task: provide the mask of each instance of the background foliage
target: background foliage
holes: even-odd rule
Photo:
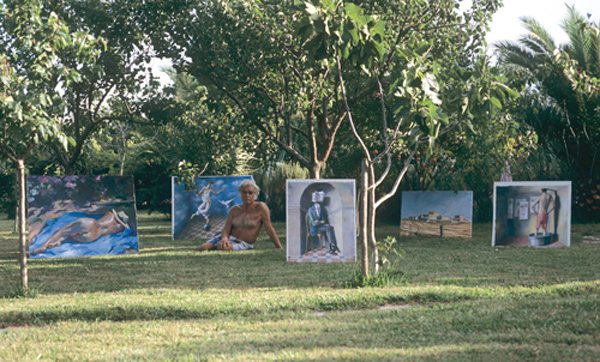
[[[333,71],[326,61],[338,38],[325,36],[327,18],[315,14],[335,2],[253,1],[152,1],[116,0],[108,2],[64,0],[52,0],[41,3],[41,17],[48,17],[53,11],[70,30],[98,38],[98,61],[86,63],[68,48],[57,53],[58,65],[80,70],[65,91],[66,104],[55,129],[66,136],[67,152],[62,152],[53,138],[31,151],[26,171],[33,175],[89,174],[94,175],[134,174],[138,209],[170,213],[170,177],[177,176],[254,174],[265,194],[261,197],[272,206],[274,219],[284,219],[284,179],[315,176],[350,178],[358,179],[362,154],[346,122],[337,123],[344,115]],[[423,145],[411,162],[400,190],[474,190],[474,221],[489,221],[491,217],[493,181],[497,181],[508,163],[513,180],[573,180],[575,193],[573,209],[575,221],[597,220],[600,191],[598,168],[599,147],[598,48],[598,25],[570,8],[564,24],[571,41],[558,47],[533,18],[523,20],[528,34],[521,39],[497,44],[499,63],[481,56],[481,44],[465,50],[460,34],[441,36],[429,18],[399,30],[402,38],[415,29],[436,45],[432,57],[449,65],[438,77],[449,86],[458,79],[486,73],[476,85],[486,87],[495,82],[506,84],[519,93],[519,98],[480,98],[481,112],[469,121],[471,125],[437,140],[434,148]],[[351,27],[361,22],[358,7],[384,6],[376,1],[355,1],[343,3],[350,20],[340,38],[350,41],[343,50],[356,67],[344,66],[352,107],[359,130],[372,150],[381,143],[381,131],[374,123],[381,118],[381,103],[373,83],[369,83],[364,69],[369,56],[381,51],[367,34],[377,35],[377,21],[369,31]],[[168,70],[172,83],[163,86],[147,76],[148,60],[157,56],[171,57],[175,68]],[[405,2],[387,1],[386,16],[410,19],[420,12],[432,10],[421,0]],[[7,164],[0,182],[3,212],[14,216],[14,170]],[[435,24],[469,21],[480,25],[486,8],[467,15],[450,12]],[[399,218],[400,193],[384,204],[379,218],[396,222]],[[401,146],[392,152],[391,180],[400,172],[407,155]],[[315,12],[310,24],[298,17],[298,10]],[[486,115],[486,107],[503,107],[496,115]],[[458,1],[445,1],[445,10],[458,6]],[[366,54],[351,53],[364,47]]]

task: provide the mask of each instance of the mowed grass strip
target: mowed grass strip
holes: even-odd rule
[[[472,239],[453,239],[401,237],[398,243],[405,255],[400,264],[405,277],[402,283],[384,288],[347,289],[342,286],[359,267],[358,263],[332,264],[286,263],[284,251],[274,249],[267,236],[262,234],[254,250],[237,253],[198,252],[199,241],[170,239],[170,221],[160,216],[139,215],[140,255],[29,260],[29,276],[34,298],[18,298],[19,275],[17,236],[11,233],[12,221],[0,220],[0,360],[190,360],[291,360],[521,360],[526,359],[565,360],[596,360],[600,352],[600,279],[596,256],[600,245],[583,243],[582,236],[600,234],[599,225],[574,225],[570,248],[554,249],[528,248],[495,248],[490,245],[491,224],[475,225]],[[382,225],[378,230],[378,237],[398,236],[399,225]],[[285,223],[275,223],[276,230],[285,244]]]
[[[599,310],[590,308],[590,300],[586,298],[567,298],[557,303],[542,298],[529,298],[524,301],[513,300],[508,302],[469,301],[428,305],[416,305],[396,310],[353,310],[322,313],[304,312],[284,312],[249,316],[234,315],[218,316],[208,319],[161,320],[117,322],[107,321],[88,322],[75,320],[37,327],[5,330],[1,333],[0,357],[4,360],[33,360],[40,356],[45,360],[242,360],[395,360],[405,359],[482,360],[515,360],[532,359],[555,360],[594,360],[600,351],[600,339],[597,324],[581,322],[592,320]]]

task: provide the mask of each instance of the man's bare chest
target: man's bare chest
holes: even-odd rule
[[[246,212],[242,212],[233,216],[232,223],[233,227],[236,228],[253,229],[258,228],[262,225],[260,215]]]

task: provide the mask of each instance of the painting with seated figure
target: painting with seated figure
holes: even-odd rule
[[[106,255],[118,255],[138,253],[139,249],[133,176],[27,176],[27,187],[30,258],[71,257]]]
[[[226,222],[229,210],[235,205],[243,204],[237,188],[244,179],[252,179],[252,176],[204,176],[196,178],[193,188],[187,191],[185,185],[177,182],[177,177],[172,178],[172,239],[210,239],[216,234],[221,232]]]
[[[355,180],[333,179],[325,179],[323,180],[287,180],[287,205],[286,209],[287,213],[287,261],[292,262],[339,262],[356,261],[356,225]]]
[[[545,247],[559,247],[570,246],[571,212],[571,181],[531,181],[527,182],[494,182],[494,208],[492,246],[522,246]]]
[[[472,234],[472,221],[473,195],[472,191],[402,191],[401,214],[401,225],[400,236],[413,236],[417,235],[424,236],[457,237],[470,238]]]

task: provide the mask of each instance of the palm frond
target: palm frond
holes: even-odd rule
[[[522,46],[527,48],[534,53],[538,55],[546,57],[550,57],[553,53],[554,49],[551,51],[547,49],[544,43],[540,41],[540,38],[534,34],[527,34],[519,38],[519,42]]]
[[[590,56],[589,60],[590,62],[590,66],[589,73],[593,76],[600,79],[600,24],[597,26],[592,24],[588,30],[590,39]]]
[[[499,59],[500,63],[507,64],[512,64],[533,71],[540,65],[536,58],[536,54],[528,48],[522,46],[517,43],[509,41],[500,41],[493,44],[498,51]]]
[[[554,40],[547,31],[538,21],[531,17],[521,17],[520,19],[524,27],[528,30],[529,34],[526,38],[535,39],[539,46],[544,48],[544,52],[548,54],[552,54],[556,49],[556,45]]]
[[[589,71],[590,66],[588,57],[592,46],[590,37],[588,35],[588,24],[586,20],[582,15],[578,13],[574,6],[567,6],[567,15],[560,27],[567,33],[570,43],[563,49],[568,53],[572,59],[576,60],[583,70]]]

